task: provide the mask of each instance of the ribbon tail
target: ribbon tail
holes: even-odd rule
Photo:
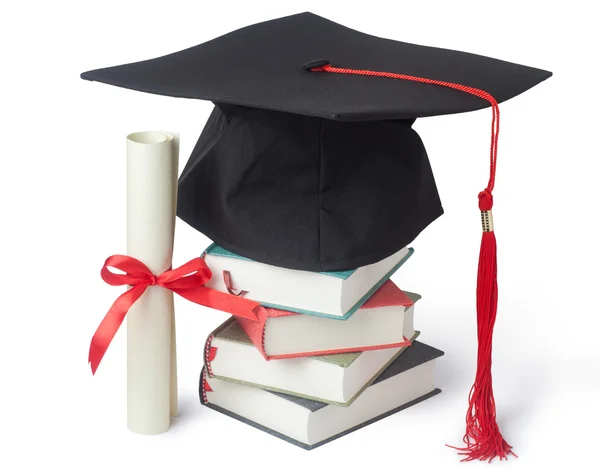
[[[205,287],[205,286],[190,288],[172,288],[172,290],[182,297],[192,302],[254,321],[258,321],[257,311],[262,307],[258,302]]]
[[[94,375],[98,367],[111,342],[118,330],[131,306],[136,302],[146,289],[148,285],[139,285],[133,287],[117,298],[101,322],[93,336],[90,345],[88,359],[92,373]]]

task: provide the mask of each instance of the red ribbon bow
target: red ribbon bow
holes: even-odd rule
[[[258,320],[255,312],[260,305],[254,301],[208,288],[203,285],[212,278],[212,273],[204,259],[199,257],[192,260],[178,268],[166,271],[158,276],[154,275],[146,265],[134,258],[122,255],[115,255],[108,257],[101,271],[101,278],[107,283],[114,286],[125,285],[133,286],[129,290],[117,298],[100,324],[91,341],[88,361],[91,365],[92,373],[95,373],[108,347],[123,321],[129,309],[142,295],[149,286],[156,285],[170,290],[195,303],[253,320]],[[126,274],[117,274],[110,271],[109,266],[122,271]]]

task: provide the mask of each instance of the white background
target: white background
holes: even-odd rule
[[[496,469],[523,471],[552,466],[594,469],[599,437],[600,352],[598,341],[598,173],[598,32],[593,2],[432,1],[358,2],[292,1],[204,2],[103,1],[99,2],[11,2],[1,8],[0,116],[2,121],[1,203],[0,464],[1,472],[212,471],[446,471]],[[125,428],[125,329],[119,332],[94,378],[86,362],[90,337],[120,290],[103,284],[98,272],[107,255],[125,252],[125,135],[136,130],[161,129],[182,132],[181,167],[185,162],[212,107],[209,103],[150,95],[79,80],[81,71],[158,56],[189,47],[252,23],[308,10],[364,32],[403,41],[469,51],[554,71],[554,77],[503,105],[495,213],[499,253],[500,307],[495,335],[494,378],[500,428],[521,458],[504,463],[464,465],[446,443],[461,445],[468,390],[473,379],[476,353],[474,295],[480,228],[477,195],[487,181],[489,110],[447,117],[418,120],[415,126],[427,147],[446,212],[414,242],[415,256],[393,279],[403,288],[423,294],[415,319],[423,341],[446,351],[436,375],[442,395],[309,453],[200,406],[197,393],[202,347],[206,334],[227,316],[177,298],[181,414],[168,433],[150,438],[131,434]],[[179,220],[176,229],[175,266],[197,256],[209,241]]]

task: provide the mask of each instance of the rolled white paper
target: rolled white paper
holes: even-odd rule
[[[171,133],[157,132],[139,132],[127,136],[127,254],[143,262],[156,276],[171,267],[172,261],[175,221],[178,163],[178,141]],[[172,408],[171,395],[174,376],[171,368],[174,360],[173,307],[173,292],[157,286],[150,286],[127,313],[127,429],[140,434],[159,434],[169,429]]]

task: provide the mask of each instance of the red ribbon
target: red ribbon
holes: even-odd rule
[[[254,301],[208,288],[203,285],[212,278],[212,273],[204,259],[199,257],[192,260],[178,268],[166,271],[158,276],[154,275],[146,265],[134,258],[122,255],[114,255],[107,258],[101,272],[102,279],[107,283],[114,286],[125,285],[132,286],[129,290],[117,298],[100,324],[91,341],[88,361],[91,365],[92,373],[95,373],[107,349],[118,330],[131,306],[139,299],[148,287],[156,285],[170,290],[195,303],[253,320],[258,320],[255,311],[260,307],[259,303]],[[109,267],[119,270],[126,274],[117,274],[110,271]]]

